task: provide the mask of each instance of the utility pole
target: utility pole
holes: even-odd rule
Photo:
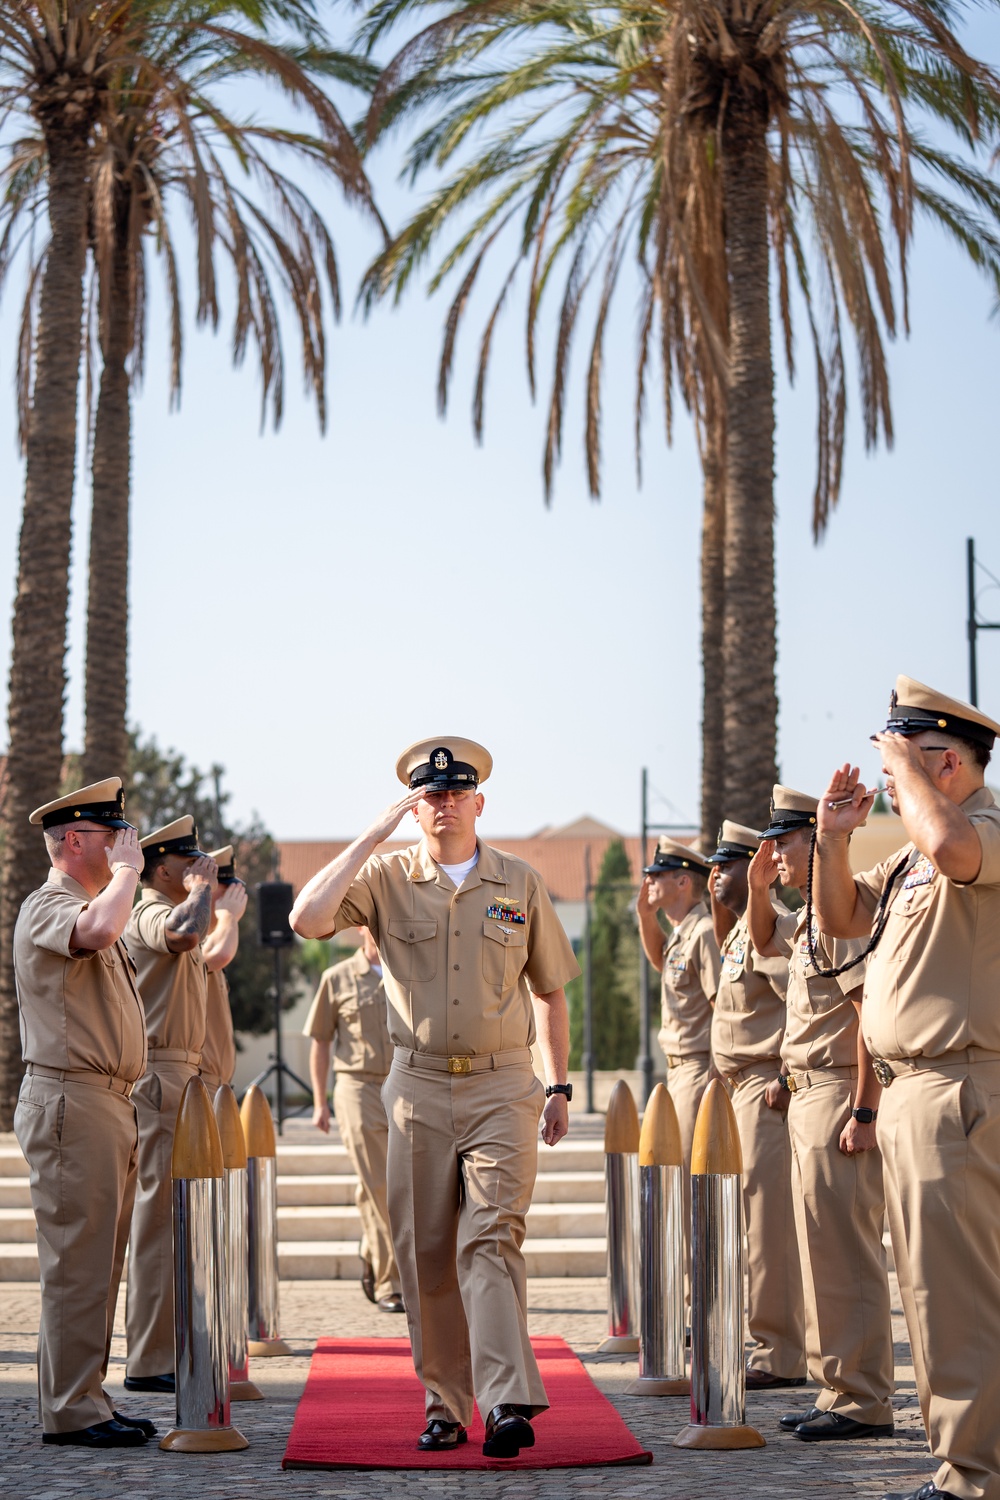
[[[969,702],[978,708],[977,637],[980,630],[1000,630],[1000,622],[981,621],[978,617],[975,582],[976,559],[974,538],[969,537],[966,544],[967,610],[967,634],[969,653]],[[995,584],[997,580],[987,570],[983,569]]]

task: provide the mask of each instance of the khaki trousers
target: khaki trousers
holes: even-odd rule
[[[37,1355],[40,1421],[46,1433],[74,1432],[111,1419],[113,1407],[101,1388],[107,1370],[116,1306],[136,1187],[137,1141],[135,1108],[124,1095],[83,1083],[28,1076],[23,1079],[14,1119],[15,1133],[28,1162],[40,1269],[41,1313]]]
[[[753,1347],[748,1358],[748,1369],[765,1371],[785,1379],[805,1376],[803,1299],[791,1193],[791,1153],[785,1112],[769,1108],[763,1099],[766,1087],[777,1075],[780,1061],[776,1060],[741,1072],[732,1097],[743,1151],[743,1197],[747,1251],[748,1323]]]
[[[690,1167],[693,1136],[698,1111],[708,1080],[712,1055],[706,1053],[684,1057],[676,1066],[669,1066],[666,1086],[675,1107],[679,1123],[684,1163],[683,1181],[684,1197],[684,1218],[685,1306],[690,1307],[690,1257],[691,1201]]]
[[[417,1069],[396,1059],[381,1091],[389,1123],[387,1171],[389,1221],[410,1330],[415,1369],[426,1390],[426,1418],[470,1424],[474,1397],[484,1418],[498,1403],[521,1403],[535,1414],[549,1407],[526,1329],[526,1271],[521,1251],[537,1166],[538,1123],[544,1103],[544,1088],[528,1063],[460,1076]]]
[[[888,1424],[893,1421],[894,1364],[888,1277],[882,1234],[885,1205],[879,1149],[849,1157],[838,1149],[840,1135],[851,1116],[855,1083],[847,1077],[825,1080],[793,1093],[786,1121],[792,1152],[792,1195],[804,1296],[806,1357],[810,1379],[824,1387],[814,1404],[863,1423]]]
[[[899,1286],[912,1352],[918,1396],[932,1454],[942,1462],[933,1479],[938,1488],[967,1500],[998,1500],[1000,1493],[1000,1088],[1000,1060],[946,1065],[938,1069],[906,1073],[894,1062],[898,1076],[882,1094],[877,1132],[884,1159],[886,1203]]]
[[[137,1109],[139,1135],[138,1180],[129,1251],[126,1309],[127,1374],[132,1377],[160,1375],[174,1371],[174,1324],[171,1157],[176,1119],[181,1096],[188,1079],[198,1075],[198,1068],[189,1064],[159,1060],[136,1085],[132,1097]]]
[[[337,1072],[335,1076],[333,1102],[338,1127],[358,1178],[355,1200],[362,1221],[364,1245],[373,1265],[376,1298],[380,1299],[400,1291],[399,1277],[391,1244],[386,1191],[386,1168],[388,1124],[381,1097],[382,1079]]]

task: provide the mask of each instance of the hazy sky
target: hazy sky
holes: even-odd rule
[[[678,413],[673,449],[666,449],[654,397],[646,430],[644,487],[636,487],[631,426],[636,310],[630,287],[617,304],[605,362],[604,495],[590,502],[581,459],[585,339],[576,346],[562,464],[551,509],[544,506],[540,474],[545,408],[530,406],[523,371],[523,299],[513,302],[498,329],[482,449],[469,430],[471,383],[483,302],[473,307],[461,342],[449,418],[436,418],[435,383],[445,298],[414,288],[399,309],[380,308],[367,323],[349,313],[330,338],[329,431],[322,440],[296,375],[291,336],[285,422],[278,434],[258,432],[258,389],[252,366],[233,372],[226,337],[188,327],[182,411],[167,412],[163,302],[153,301],[147,382],[135,404],[130,714],[141,727],[199,764],[224,763],[236,817],[257,811],[279,837],[352,835],[399,790],[392,771],[398,751],[420,736],[459,733],[484,741],[495,757],[483,833],[521,835],[589,813],[629,832],[638,828],[640,767],[649,767],[656,819],[693,824],[698,811],[700,679],[698,578],[700,475],[687,419]],[[881,725],[897,671],[966,697],[965,537],[975,535],[981,560],[1000,577],[998,460],[1000,332],[984,282],[934,230],[919,222],[911,278],[912,335],[890,351],[896,448],[864,455],[854,383],[844,492],[826,540],[817,550],[810,539],[814,423],[809,346],[800,338],[797,388],[779,380],[777,450],[780,772],[787,783],[817,793],[834,764],[853,755],[871,777],[878,767],[866,736]],[[18,287],[0,308],[0,447],[5,502],[0,523],[0,615],[10,621],[23,474],[13,439],[13,363]],[[81,473],[76,510],[67,745],[80,745],[88,485]],[[333,196],[321,204],[336,234],[345,286],[352,291],[377,241]],[[418,198],[395,186],[396,153],[383,149],[372,166],[380,204],[393,225]],[[980,702],[1000,715],[1000,635],[980,642]],[[1000,60],[1000,24],[974,32],[980,50]],[[982,614],[1000,621],[1000,588],[981,595]],[[550,339],[540,369],[551,370]]]

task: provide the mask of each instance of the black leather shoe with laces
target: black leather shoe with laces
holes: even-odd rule
[[[422,1451],[440,1451],[452,1449],[467,1442],[467,1431],[461,1423],[450,1423],[440,1419],[432,1419],[417,1441],[416,1447]]]
[[[491,1457],[512,1458],[517,1456],[521,1448],[533,1447],[535,1436],[527,1414],[530,1409],[520,1405],[506,1403],[495,1406],[487,1418],[483,1454]]]

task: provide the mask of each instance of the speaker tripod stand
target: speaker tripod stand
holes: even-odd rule
[[[259,940],[262,945],[274,949],[275,1048],[269,1066],[251,1081],[259,1087],[274,1077],[277,1130],[280,1136],[283,1132],[284,1111],[283,1085],[286,1078],[299,1087],[311,1100],[312,1088],[284,1062],[282,1055],[282,1007],[283,979],[281,955],[283,948],[291,946],[294,940],[289,921],[293,895],[292,886],[285,882],[273,881],[257,885]],[[308,1103],[288,1111],[289,1118],[302,1114],[310,1107]]]

